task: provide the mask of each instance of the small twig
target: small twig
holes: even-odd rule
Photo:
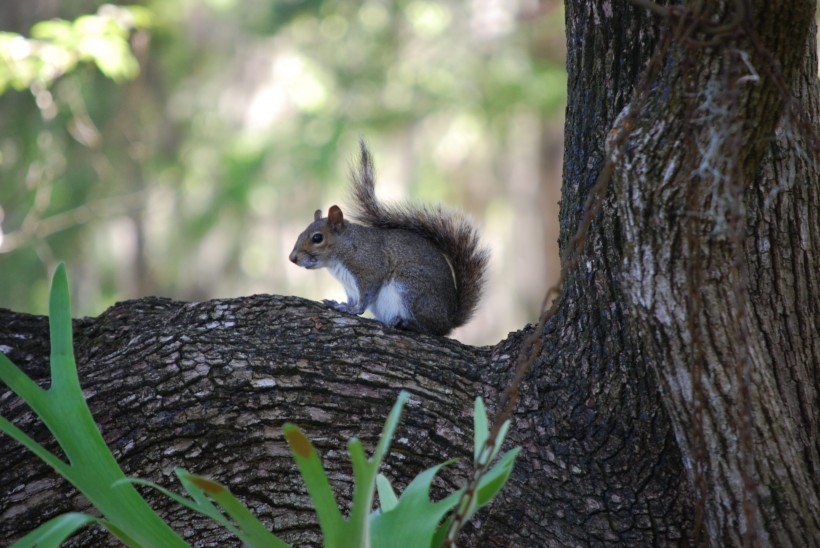
[[[130,194],[100,199],[90,203],[81,205],[73,209],[42,218],[29,215],[19,229],[2,235],[2,241],[0,241],[0,254],[10,252],[25,245],[29,245],[32,240],[42,240],[55,233],[118,213],[133,211],[140,208],[144,197],[144,191],[138,191]]]

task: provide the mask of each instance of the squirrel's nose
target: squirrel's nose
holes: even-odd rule
[[[289,256],[289,260],[295,264],[297,263],[297,255],[295,250],[291,252]]]

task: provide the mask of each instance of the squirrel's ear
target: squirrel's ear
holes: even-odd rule
[[[342,211],[336,204],[330,207],[328,214],[328,219],[331,226],[335,229],[340,229],[342,226],[344,220]]]
[[[314,221],[317,221],[321,219],[321,209],[317,209],[314,214]]]

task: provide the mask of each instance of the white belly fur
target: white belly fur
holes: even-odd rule
[[[355,279],[351,272],[339,262],[335,262],[327,266],[331,273],[342,285],[348,297],[348,303],[355,304],[359,302],[359,289]]]
[[[374,301],[368,308],[373,314],[377,320],[388,325],[395,325],[399,319],[412,319],[412,315],[405,305],[403,296],[404,288],[402,284],[395,282],[387,282],[380,290]]]

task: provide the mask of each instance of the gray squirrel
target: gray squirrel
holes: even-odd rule
[[[378,321],[391,326],[427,334],[446,335],[469,320],[477,306],[482,290],[489,254],[479,243],[478,234],[469,221],[459,214],[444,211],[440,206],[384,205],[375,197],[373,164],[365,142],[360,141],[361,157],[359,170],[352,173],[352,194],[355,202],[354,216],[362,225],[347,220],[337,205],[330,206],[327,217],[321,217],[321,210],[315,210],[314,220],[299,236],[288,259],[297,265],[309,269],[326,267],[343,286],[348,298],[346,304],[325,299],[326,304],[342,312],[358,315],[369,309]]]

